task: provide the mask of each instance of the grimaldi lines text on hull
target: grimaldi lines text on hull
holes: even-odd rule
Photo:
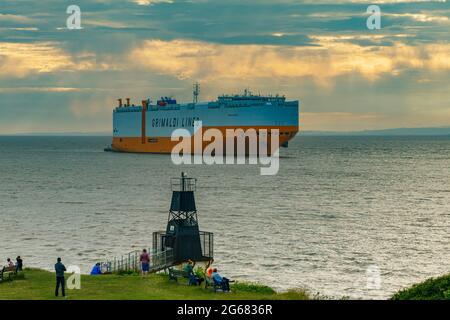
[[[279,129],[279,145],[286,147],[289,140],[295,136],[299,129],[299,101],[286,101],[285,96],[268,96],[254,95],[246,91],[243,95],[219,96],[216,101],[208,102],[196,102],[179,104],[173,98],[162,98],[153,104],[148,100],[142,101],[142,106],[130,105],[130,99],[124,105],[119,98],[119,106],[113,110],[113,135],[112,150],[123,152],[154,153],[170,153],[178,142],[170,140],[174,130],[181,128],[188,130],[192,138],[194,133],[194,124],[201,120],[203,131],[213,128],[220,130],[225,138],[227,129],[242,130],[254,129],[258,132],[263,129],[267,130],[269,140],[271,129]],[[203,142],[203,149],[209,143]]]

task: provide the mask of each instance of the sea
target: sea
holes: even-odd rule
[[[231,279],[266,284],[280,291],[306,289],[312,294],[330,298],[369,299],[386,299],[397,291],[423,280],[450,272],[450,136],[306,136],[298,135],[280,154],[280,167],[277,176],[260,176],[260,165],[174,165],[170,155],[113,153],[102,151],[112,141],[106,136],[0,136],[0,265],[20,254],[26,267],[37,267],[51,270],[59,255],[65,264],[79,266],[83,273],[88,273],[95,262],[108,260],[134,250],[151,247],[152,231],[166,230],[171,196],[171,178],[180,176],[181,172],[197,179],[196,199],[200,229],[214,233],[214,264],[222,274]]]

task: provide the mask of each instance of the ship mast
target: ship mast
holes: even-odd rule
[[[200,93],[200,84],[197,82],[195,82],[193,86],[193,104],[197,104],[198,102],[198,97]]]

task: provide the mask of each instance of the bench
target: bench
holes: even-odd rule
[[[178,282],[178,278],[184,278],[189,279],[189,276],[187,272],[179,270],[173,268],[169,268],[169,280],[175,280],[175,282]]]
[[[207,289],[209,285],[210,286],[211,286],[214,292],[217,292],[217,289],[220,289],[221,291],[222,286],[214,280],[214,279],[207,276],[205,278],[205,289]]]
[[[12,275],[16,274],[15,273],[11,271],[7,271],[7,270],[4,266],[0,272],[0,282],[11,281],[12,279]]]
[[[222,285],[216,281],[211,277],[206,276],[205,281],[205,289],[207,289],[209,285],[210,286],[211,286],[214,292],[218,292],[216,291],[218,290],[222,291]],[[233,280],[229,280],[229,282],[230,284],[236,282]]]

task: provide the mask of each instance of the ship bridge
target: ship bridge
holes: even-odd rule
[[[246,89],[243,94],[227,95],[222,95],[218,97],[218,101],[221,102],[241,101],[258,102],[262,101],[269,102],[285,102],[285,96],[274,95],[256,95],[252,94],[249,90]]]

